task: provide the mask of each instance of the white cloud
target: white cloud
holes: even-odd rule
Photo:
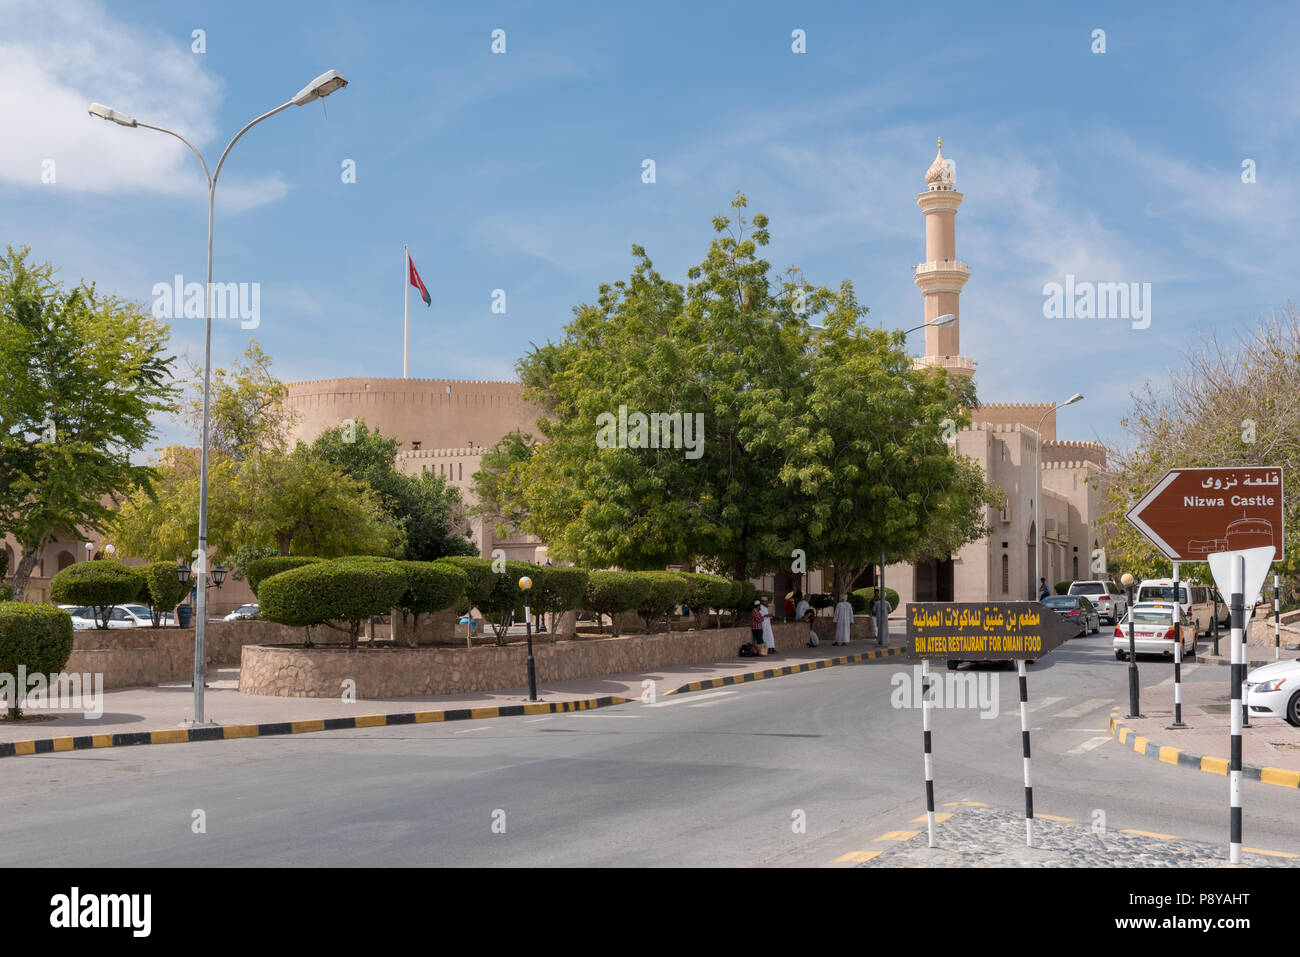
[[[100,102],[144,121],[184,133],[201,151],[215,135],[215,116],[223,91],[221,81],[205,71],[200,60],[178,38],[115,21],[103,4],[92,0],[69,0],[55,4],[26,0],[8,0],[0,13],[6,28],[0,39],[0,117],[4,118],[6,135],[0,138],[0,183],[50,189],[41,176],[52,160],[56,188],[90,192],[153,192],[201,195],[204,185],[198,162],[181,140],[152,130],[124,128],[88,115],[90,102]],[[288,189],[277,175],[258,180],[229,183],[219,201],[229,211],[239,211],[280,199]]]

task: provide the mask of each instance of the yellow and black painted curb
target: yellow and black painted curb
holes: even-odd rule
[[[1227,777],[1229,760],[1225,758],[1195,755],[1177,748],[1161,745],[1138,734],[1121,720],[1119,709],[1115,709],[1110,715],[1110,726],[1113,735],[1120,744],[1133,749],[1136,753],[1156,759],[1167,764],[1183,766]],[[1300,787],[1300,771],[1248,765],[1243,765],[1242,774],[1244,778],[1295,789]]]
[[[377,714],[280,722],[169,729],[165,730],[95,734],[13,742],[0,742],[0,757],[15,756],[141,745],[179,743],[273,736],[325,731],[530,715],[540,715],[584,711],[636,700],[618,696],[604,696],[593,698],[472,708]]]
[[[143,745],[225,740],[425,723],[575,712],[634,702],[641,699],[611,695],[584,699],[469,708],[365,715],[266,723],[96,734],[0,743],[0,758],[4,757]],[[740,683],[901,654],[903,647],[893,647],[766,670],[689,683],[665,693],[674,694]]]
[[[904,654],[905,648],[899,646],[814,661],[755,672],[749,672],[692,682],[666,692],[665,696],[756,681],[769,678],[815,670],[833,666],[854,663]]]

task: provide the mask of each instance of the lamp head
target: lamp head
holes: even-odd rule
[[[953,325],[957,320],[956,314],[946,314],[938,317],[926,324],[936,328],[943,328]]]
[[[522,590],[527,591],[531,589],[532,583],[531,578],[527,576],[524,576],[519,579],[518,584]]]
[[[91,115],[124,126],[133,128],[138,126],[137,121],[132,117],[96,102],[91,104],[88,111]]]
[[[191,570],[189,566],[182,561],[178,565],[176,569],[176,573],[178,581],[182,586],[188,585],[191,578]]]
[[[1062,407],[1070,405],[1082,400],[1085,397],[1080,393],[1076,393],[1063,403],[1062,402]]]
[[[347,85],[346,79],[335,69],[322,74],[313,80],[293,97],[291,103],[301,106],[329,95]]]

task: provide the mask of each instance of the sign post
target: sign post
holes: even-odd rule
[[[995,603],[953,603],[943,602],[909,603],[906,610],[907,656],[921,661],[924,689],[922,711],[927,808],[931,847],[935,846],[933,820],[933,784],[929,719],[929,660],[987,661],[1016,661],[1018,676],[1025,786],[1027,846],[1033,846],[1033,814],[1026,662],[1038,659],[1075,635],[1075,626],[1050,609],[1037,602],[1018,601]]]
[[[1206,561],[1210,554],[1273,545],[1277,560],[1284,559],[1283,468],[1269,467],[1185,468],[1172,469],[1126,513],[1127,520],[1171,562]]]

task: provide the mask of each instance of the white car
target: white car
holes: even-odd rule
[[[71,617],[74,631],[88,630],[98,627],[92,617],[93,610],[82,606],[66,605],[58,605],[60,609],[67,611]]]
[[[259,607],[257,603],[251,603],[242,605],[224,617],[223,621],[230,621],[250,619],[255,619],[259,617]]]
[[[116,615],[120,610],[134,623],[134,627],[152,627],[153,623],[149,607],[141,604],[128,604],[114,607],[112,620],[125,620]],[[160,625],[165,626],[174,626],[174,619],[172,613],[162,613]]]
[[[1174,602],[1138,602],[1114,628],[1112,645],[1116,659],[1122,661],[1127,659],[1129,651],[1129,621],[1133,621],[1134,637],[1134,649],[1137,654],[1147,654],[1173,657],[1176,637],[1172,621]],[[1184,660],[1196,652],[1197,624],[1186,613],[1182,613],[1180,629]]]
[[[1106,619],[1109,624],[1115,624],[1127,610],[1128,603],[1124,593],[1112,582],[1103,580],[1073,581],[1068,588],[1067,595],[1073,596],[1084,595],[1095,606],[1099,616]]]
[[[1213,592],[1210,587],[1193,581],[1181,580],[1179,584],[1179,601],[1184,611],[1195,624],[1200,634],[1210,634],[1212,627],[1212,620],[1214,615]],[[1135,605],[1145,602],[1158,601],[1173,602],[1173,581],[1166,579],[1144,579],[1138,586],[1135,596]]]
[[[1300,659],[1275,662],[1253,670],[1246,677],[1246,703],[1251,716],[1281,718],[1294,726],[1300,727]]]

